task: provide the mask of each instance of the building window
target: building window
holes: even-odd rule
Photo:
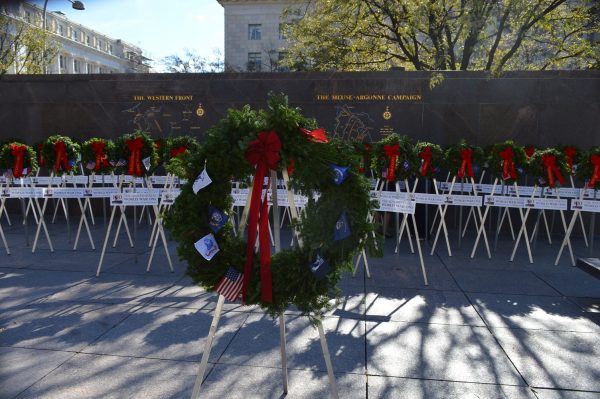
[[[248,27],[248,40],[261,40],[261,24],[249,24]]]
[[[25,21],[29,23],[31,23],[31,12],[26,10],[25,13]]]
[[[87,63],[86,64],[86,73],[89,74],[93,73],[93,66],[91,64]]]
[[[108,53],[112,55],[113,53],[113,48],[112,44],[108,46]]]
[[[259,52],[251,52],[249,53],[248,54],[248,61],[247,70],[250,71],[260,71],[261,69],[262,64],[261,59],[261,53]]]
[[[91,44],[91,37],[88,35],[86,35],[86,45],[90,46]]]
[[[58,24],[58,33],[59,35],[64,36],[64,26],[62,24]]]
[[[103,44],[101,40],[98,40],[98,43],[97,48],[100,50],[102,50],[102,44]]]
[[[79,60],[75,59],[73,61],[73,67],[74,73],[80,73],[81,69],[81,62]]]
[[[66,57],[62,55],[59,55],[59,65],[60,69],[65,69],[66,67]]]
[[[74,41],[78,41],[78,34],[77,30],[73,29],[72,32],[72,38]]]

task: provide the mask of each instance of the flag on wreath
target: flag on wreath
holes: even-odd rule
[[[334,164],[330,164],[330,168],[333,170],[334,174],[334,183],[337,185],[341,185],[346,179],[348,175],[348,171],[349,167],[342,167]]]
[[[196,179],[193,184],[193,190],[195,194],[197,194],[199,190],[200,190],[209,185],[212,181],[207,172],[205,168]]]
[[[347,212],[345,209],[340,215],[336,223],[335,227],[334,236],[334,240],[337,241],[342,240],[349,237],[351,234],[351,232]]]
[[[215,291],[224,296],[227,300],[232,301],[236,301],[240,295],[243,283],[243,274],[239,272],[232,267],[229,267],[229,269],[215,288]]]
[[[210,261],[220,250],[218,245],[213,234],[212,233],[203,237],[194,244],[196,249],[206,260]]]

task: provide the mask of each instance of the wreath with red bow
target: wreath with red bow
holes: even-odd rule
[[[114,159],[115,145],[111,140],[99,138],[92,138],[81,144],[82,165],[91,172],[98,174],[106,174],[111,172],[114,166],[110,163]]]
[[[80,149],[80,145],[73,141],[69,137],[60,135],[55,135],[50,137],[43,143],[42,152],[44,162],[47,168],[53,170],[55,174],[59,175],[65,173],[78,173],[76,166],[81,158]]]
[[[418,142],[415,146],[415,150],[421,161],[421,164],[418,171],[418,176],[425,178],[434,178],[440,170],[440,168],[444,161],[444,154],[442,149],[439,145],[427,142]]]
[[[582,159],[585,154],[576,146],[572,145],[563,145],[558,147],[557,146],[557,150],[561,152],[565,155],[568,170],[570,174],[575,175],[578,166]]]
[[[456,176],[459,178],[472,178],[478,173],[484,160],[483,151],[480,147],[467,144],[465,140],[461,139],[457,144],[447,147],[444,154],[444,167],[449,170],[451,174]]]
[[[576,175],[579,180],[587,182],[587,187],[596,189],[600,189],[600,146],[594,147],[581,155],[579,164],[577,168]]]
[[[141,131],[137,131],[130,134],[126,134],[118,138],[115,143],[116,147],[115,152],[117,158],[117,167],[119,171],[125,174],[140,177],[149,174],[158,163],[158,155],[153,141],[147,133]]]
[[[19,142],[15,141],[13,142],[9,142],[3,145],[0,149],[0,169],[5,170],[11,170],[13,177],[18,178],[23,177],[37,170],[38,166],[35,152],[33,148]]]
[[[372,147],[372,158],[371,167],[378,178],[387,180],[389,182],[402,181],[412,177],[417,171],[421,163],[411,142],[410,138],[393,133],[378,142],[374,143]]]
[[[329,140],[322,129],[315,129],[316,123],[302,115],[299,109],[289,107],[285,95],[270,95],[267,109],[258,111],[247,105],[240,109],[230,109],[224,119],[207,131],[205,141],[198,152],[190,154],[186,177],[190,182],[183,186],[181,194],[165,217],[167,226],[177,241],[179,257],[188,262],[187,272],[195,282],[212,292],[231,268],[243,276],[243,285],[240,289],[243,301],[247,305],[258,304],[274,317],[293,305],[308,317],[321,316],[324,310],[331,308],[330,300],[340,292],[336,286],[343,271],[352,271],[352,255],[372,242],[364,238],[372,236],[373,226],[366,221],[368,215],[375,205],[369,196],[369,184],[366,178],[358,173],[358,159],[351,144]],[[304,245],[285,248],[271,256],[267,225],[268,209],[263,192],[263,179],[269,178],[271,170],[280,172],[289,165],[291,160],[295,161],[294,171],[290,178],[290,185],[296,192],[307,196],[309,200],[300,218],[293,223]],[[251,188],[252,196],[246,234],[239,236],[233,235],[231,182],[244,180],[251,174],[258,183]],[[219,250],[209,261],[202,256],[194,244],[211,233]],[[193,183],[204,169],[213,182],[195,194],[192,189]],[[339,229],[338,223],[342,214],[350,226],[349,235],[337,241],[334,233]],[[344,181],[336,185],[336,172],[332,165],[342,166],[347,174]],[[313,268],[317,260],[319,265],[327,264],[330,271],[317,277]],[[215,230],[212,216],[217,209],[219,221],[228,220]],[[256,235],[260,237],[259,252],[255,255]]]
[[[168,138],[162,147],[163,151],[161,157],[167,171],[177,176],[183,176],[187,167],[186,164],[188,161],[189,156],[198,151],[200,147],[200,145],[194,137],[188,136],[178,136],[176,137]]]
[[[502,143],[493,144],[488,159],[488,168],[492,175],[510,184],[516,181],[518,181],[519,177],[524,176],[526,172],[525,168],[527,165],[527,156],[522,146],[516,145],[513,141],[509,140]]]
[[[565,186],[567,177],[569,173],[566,158],[564,154],[556,149],[552,148],[545,149],[538,149],[530,159],[529,162],[529,170],[531,175],[537,178],[538,185],[543,186],[555,187],[556,185]]]

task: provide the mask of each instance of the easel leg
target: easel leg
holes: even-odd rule
[[[106,247],[110,237],[110,234],[116,210],[116,207],[113,206],[109,222],[107,229],[105,238],[99,262],[97,269],[96,276],[99,276],[104,256],[106,249]]]
[[[279,315],[280,339],[280,348],[282,368],[282,375],[283,393],[286,394],[288,393],[288,373],[286,351],[286,338],[285,319],[284,314]]]
[[[318,320],[317,327],[319,334],[321,344],[327,369],[330,388],[331,393],[331,397],[335,399],[339,399],[339,397],[332,364],[330,354],[324,332],[321,320]]]
[[[197,376],[195,382],[191,398],[196,399],[200,398],[201,385],[205,374],[213,342],[216,332],[225,298],[223,295],[219,295],[219,296],[207,338]]]

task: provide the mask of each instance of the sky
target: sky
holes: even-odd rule
[[[217,48],[223,55],[224,39],[224,12],[222,6],[215,0],[84,0],[85,10],[79,11],[72,8],[69,0],[48,0],[47,12],[61,11],[71,20],[93,29],[115,39],[120,39],[138,46],[145,50],[145,55],[154,60],[153,66],[159,73],[162,69],[157,62],[165,56],[175,54],[183,56],[185,48],[203,56],[213,58]],[[36,5],[43,7],[44,0],[33,0]]]

